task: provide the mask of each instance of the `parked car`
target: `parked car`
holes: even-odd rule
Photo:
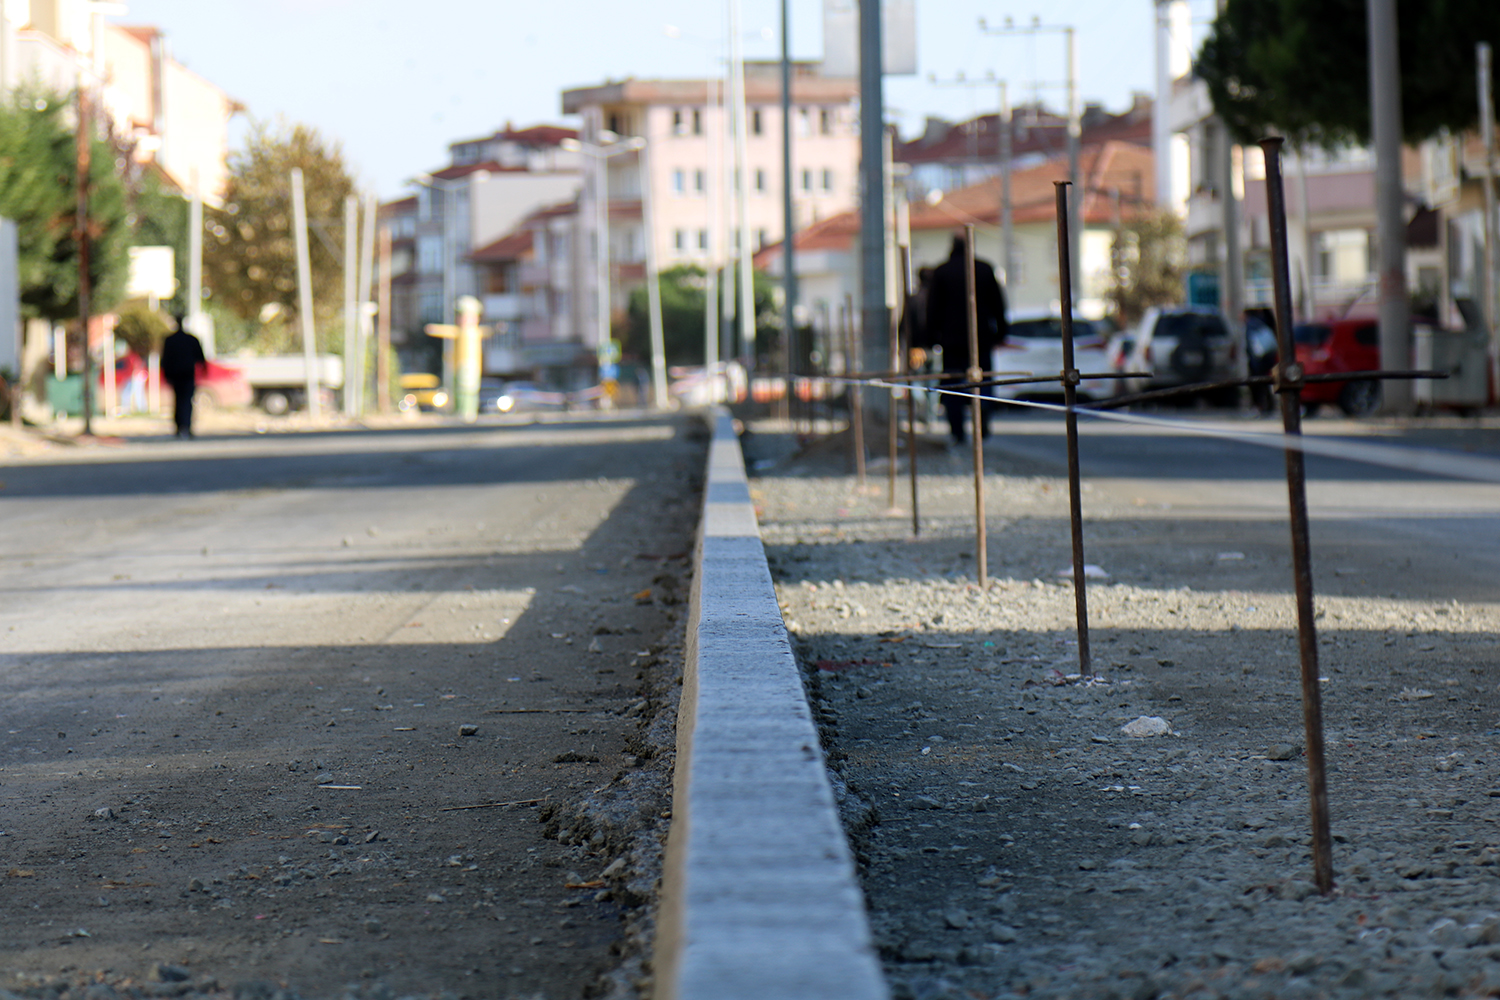
[[[1379,370],[1381,365],[1377,319],[1372,318],[1346,318],[1294,326],[1295,356],[1307,375]],[[1374,412],[1380,404],[1380,383],[1375,380],[1356,380],[1344,382],[1306,383],[1302,389],[1302,400],[1307,413],[1313,413],[1324,404],[1336,404],[1348,416],[1361,416]]]
[[[1235,378],[1240,346],[1228,323],[1216,310],[1203,307],[1174,306],[1149,308],[1136,326],[1115,336],[1108,350],[1113,370],[1150,372],[1149,378],[1126,380],[1118,392],[1129,393]]]
[[[403,394],[397,406],[403,412],[440,410],[447,406],[450,398],[448,392],[442,387],[440,375],[428,373],[405,373],[399,377],[399,386]]]
[[[253,390],[242,372],[231,366],[210,359],[198,368],[195,396],[196,403],[222,409],[249,406],[253,397]],[[143,399],[130,399],[131,379],[138,373],[143,376],[141,386],[145,392],[150,392],[149,369],[144,360],[131,351],[116,358],[113,375],[117,399],[122,408],[144,410],[147,402]],[[171,386],[157,372],[156,381],[164,399],[171,393]],[[101,371],[98,377],[98,391],[102,392],[105,372]]]
[[[1064,367],[1061,317],[1053,311],[1016,311],[1010,318],[1007,342],[995,350],[992,362],[995,371],[1008,373],[1027,373],[1039,376],[1059,376]],[[1110,328],[1108,323],[1075,316],[1073,320],[1074,365],[1082,373],[1108,371],[1105,347]],[[993,391],[998,398],[1015,399],[1055,399],[1062,396],[1062,384],[1054,382],[1031,385],[996,386]],[[1086,379],[1077,388],[1078,399],[1090,401],[1110,396],[1114,390],[1113,381],[1106,379]]]
[[[1269,310],[1254,309],[1245,311],[1245,344],[1248,362],[1248,373],[1252,376],[1269,376],[1278,360],[1279,349],[1274,328],[1274,318],[1269,315]],[[1276,398],[1272,387],[1265,385],[1251,386],[1250,394],[1253,405],[1264,414],[1276,409]]]
[[[567,393],[546,390],[531,382],[515,381],[488,385],[483,380],[480,389],[480,412],[506,413],[539,410],[562,410],[568,406],[569,399]]]

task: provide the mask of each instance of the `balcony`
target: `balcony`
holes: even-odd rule
[[[515,321],[521,319],[525,311],[526,298],[516,293],[502,293],[498,294],[488,294],[482,297],[483,316],[488,321]]]

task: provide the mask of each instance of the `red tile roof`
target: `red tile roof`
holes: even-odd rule
[[[519,229],[469,253],[469,260],[479,263],[494,263],[518,260],[532,251],[534,243],[534,231],[530,229]]]

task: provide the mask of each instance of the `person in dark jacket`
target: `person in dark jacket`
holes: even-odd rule
[[[160,364],[162,377],[170,384],[174,395],[174,414],[177,438],[192,438],[192,407],[199,368],[207,363],[200,340],[185,329],[185,317],[178,315],[177,319],[177,331],[167,337],[163,343]]]
[[[965,272],[966,245],[964,235],[955,235],[949,259],[933,270],[924,310],[916,329],[915,343],[922,348],[941,347],[944,372],[952,376],[941,383],[944,387],[967,382],[970,363]],[[993,350],[1005,342],[1008,331],[1005,296],[991,264],[976,257],[974,268],[979,354],[974,364],[982,371],[990,369]],[[965,442],[965,417],[972,403],[967,396],[955,393],[944,393],[942,400],[949,422],[952,441],[959,445]],[[986,401],[982,406],[980,424],[976,431],[982,438],[988,435],[988,423],[994,404]]]

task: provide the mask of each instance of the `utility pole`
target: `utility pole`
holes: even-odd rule
[[[388,359],[390,348],[391,322],[390,316],[391,300],[391,271],[392,239],[389,225],[381,225],[379,231],[378,314],[377,328],[376,381],[375,391],[378,412],[387,414],[390,408]]]
[[[747,369],[754,369],[756,356],[756,333],[750,239],[748,227],[748,175],[746,154],[747,134],[747,109],[742,42],[740,35],[740,0],[731,0],[731,76],[735,108],[734,159],[736,206],[737,253],[739,264],[739,307],[742,356],[749,361]]]
[[[367,403],[365,392],[367,381],[368,330],[375,305],[372,301],[372,285],[376,236],[377,203],[374,193],[366,194],[364,210],[357,298],[359,303],[356,327],[356,343],[354,381],[354,415],[359,417],[366,409]],[[346,393],[348,388],[350,376],[346,372]]]
[[[789,375],[793,368],[796,331],[795,312],[798,299],[798,288],[795,264],[795,225],[792,142],[792,72],[790,38],[789,0],[781,0],[781,85],[783,205],[782,265],[783,269],[783,347],[787,360],[786,368]]]
[[[717,199],[723,183],[722,154],[722,132],[715,133],[715,122],[721,122],[722,116],[709,113],[721,109],[723,104],[719,81],[709,77],[706,84],[703,130],[708,146],[708,168],[705,173],[704,194],[706,220],[705,225],[706,242],[705,277],[705,324],[704,341],[705,377],[713,380],[713,371],[719,360],[718,245],[717,221],[719,214]]]
[[[859,0],[859,48],[861,175],[860,231],[861,327],[859,331],[860,357],[852,362],[858,366],[876,367],[882,363],[888,329],[886,283],[885,219],[883,62],[881,0]]]
[[[302,169],[293,167],[290,174],[293,200],[294,236],[299,292],[299,308],[305,363],[305,387],[309,417],[316,422],[321,418],[313,312],[313,306],[304,186]]]
[[[645,142],[638,153],[646,256],[645,266],[648,308],[649,343],[651,354],[653,397],[653,407],[659,410],[668,408],[669,400],[665,360],[664,337],[656,243],[657,236],[653,198],[653,172],[650,168],[651,147],[649,137],[645,137]]]
[[[1477,45],[1478,80],[1481,138],[1484,149],[1485,164],[1484,187],[1484,273],[1481,285],[1483,292],[1483,313],[1486,337],[1489,343],[1491,363],[1492,385],[1500,387],[1500,346],[1497,342],[1496,315],[1496,197],[1495,188],[1496,166],[1492,83],[1493,77],[1492,50],[1489,43],[1480,41]]]
[[[358,336],[356,330],[358,319],[358,307],[356,298],[357,278],[356,266],[358,237],[358,200],[352,193],[344,198],[344,334],[344,359],[343,412],[346,416],[353,416],[355,403],[353,384]]]
[[[987,88],[995,85],[998,89],[996,166],[999,178],[999,192],[997,215],[1000,233],[1000,274],[1002,281],[1007,284],[1013,260],[1013,233],[1011,211],[1011,176],[1012,144],[1011,111],[1009,102],[1007,81],[995,79],[993,72],[987,74],[984,79],[970,81],[961,70],[952,80],[940,80],[931,73],[928,78],[931,85],[944,87]],[[973,155],[978,159],[979,153],[976,147]]]
[[[1232,329],[1237,329],[1244,313],[1244,275],[1239,222],[1240,214],[1236,183],[1235,147],[1227,123],[1220,119],[1217,126],[1222,140],[1219,144],[1221,161],[1220,170],[1222,193],[1221,197],[1224,259],[1223,284],[1221,291],[1222,307]],[[1239,349],[1236,353],[1237,376],[1248,376],[1248,351]]]
[[[1409,303],[1405,270],[1406,250],[1401,154],[1403,129],[1400,102],[1400,72],[1397,35],[1396,0],[1366,0],[1369,29],[1369,70],[1374,150],[1376,161],[1377,244],[1379,288],[1379,333],[1382,368],[1401,369],[1410,363]],[[1382,383],[1383,411],[1392,414],[1410,413],[1414,402],[1410,381],[1388,380]]]
[[[89,190],[89,178],[91,154],[90,140],[89,87],[80,73],[78,92],[78,104],[76,146],[76,209],[74,234],[77,245],[79,274],[78,302],[82,341],[82,379],[83,435],[92,435],[92,387],[93,375],[89,339],[91,277],[90,273]]]

